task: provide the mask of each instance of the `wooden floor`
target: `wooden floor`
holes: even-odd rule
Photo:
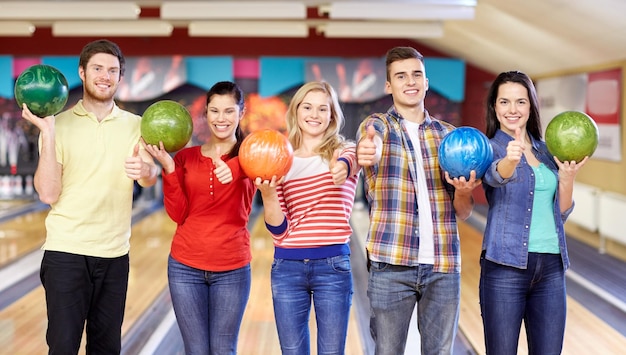
[[[126,315],[122,335],[127,335],[133,326],[167,287],[166,265],[171,239],[175,226],[161,209],[133,225],[131,244],[131,268]],[[253,276],[251,294],[240,333],[239,355],[280,354],[272,310],[269,274],[272,257],[272,242],[260,218],[252,227]],[[0,312],[0,354],[13,355],[45,354],[47,350],[45,339],[46,318],[43,289],[40,285]],[[576,301],[568,298],[568,318],[563,354],[623,354],[626,347],[626,338],[614,330]],[[460,223],[461,242],[463,258],[460,329],[479,355],[484,353],[484,347],[478,299],[479,258],[480,252],[481,236],[470,224]],[[0,224],[0,267],[10,264],[22,256],[39,248],[45,235],[44,220],[47,211],[30,213]],[[363,355],[362,344],[353,308],[345,353],[351,355]],[[527,354],[523,334],[520,341],[519,354]],[[315,353],[315,328],[312,323],[312,353]],[[366,219],[358,223],[367,223]]]
[[[0,223],[0,267],[15,261],[26,254],[41,247],[45,238],[45,231],[42,227],[43,220],[49,211],[47,210],[28,214],[14,218],[4,223]]]

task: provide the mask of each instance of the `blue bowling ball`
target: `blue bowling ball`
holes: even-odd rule
[[[475,170],[477,179],[482,178],[488,168],[493,160],[493,150],[486,135],[477,129],[472,127],[459,127],[448,133],[441,142],[438,152],[440,165],[443,170],[448,172],[451,178],[458,178],[462,176],[469,180],[471,170]]]

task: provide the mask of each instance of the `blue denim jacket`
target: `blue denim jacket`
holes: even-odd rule
[[[534,194],[535,176],[533,171],[524,156],[509,179],[503,179],[496,170],[497,165],[506,155],[506,147],[513,138],[499,129],[490,141],[494,151],[494,161],[483,177],[483,186],[489,206],[487,220],[482,247],[486,259],[496,263],[523,269],[527,268],[528,254],[528,244]],[[558,237],[561,256],[565,270],[569,267],[569,262],[563,224],[573,209],[574,204],[564,213],[560,213],[558,185],[553,208]],[[558,177],[558,167],[547,149],[545,142],[531,138],[533,151],[538,160],[548,167]]]

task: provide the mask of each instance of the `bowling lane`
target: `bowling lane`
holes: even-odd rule
[[[130,257],[131,263],[129,286],[125,319],[122,330],[123,335],[129,331],[143,312],[147,311],[154,300],[167,285],[166,267],[171,238],[175,229],[175,225],[161,208],[132,226],[131,251]],[[0,354],[42,354],[47,352],[47,347],[45,343],[45,331],[47,321],[43,288],[39,286],[0,312]],[[84,343],[80,353],[84,355]],[[32,223],[42,228],[42,224]]]
[[[4,214],[6,211],[10,211],[12,209],[18,208],[27,204],[31,202],[29,200],[19,199],[12,199],[10,200],[0,200],[0,215]]]
[[[160,209],[133,226],[132,230],[130,260],[130,270],[128,294],[124,324],[121,333],[125,334],[167,286],[167,260],[169,253],[171,241],[176,225],[169,217],[164,210]]]
[[[45,228],[44,223],[48,210],[44,210],[20,215],[0,224],[0,268],[18,259],[28,253],[41,247],[45,239]]]

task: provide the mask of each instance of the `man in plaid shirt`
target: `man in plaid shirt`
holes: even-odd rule
[[[410,320],[416,303],[418,308],[418,326],[421,337],[421,354],[451,354],[458,321],[460,294],[460,247],[456,218],[467,219],[473,210],[472,190],[481,184],[472,171],[470,180],[453,178],[439,168],[438,148],[443,137],[456,127],[431,117],[425,109],[424,100],[428,86],[422,54],[410,47],[397,47],[388,51],[386,59],[387,75],[385,91],[393,97],[393,106],[385,113],[372,114],[363,121],[359,128],[357,152],[358,162],[363,168],[367,198],[370,206],[370,226],[366,245],[370,270],[368,289],[371,310],[370,329],[375,342],[375,355],[395,355],[404,353]]]

